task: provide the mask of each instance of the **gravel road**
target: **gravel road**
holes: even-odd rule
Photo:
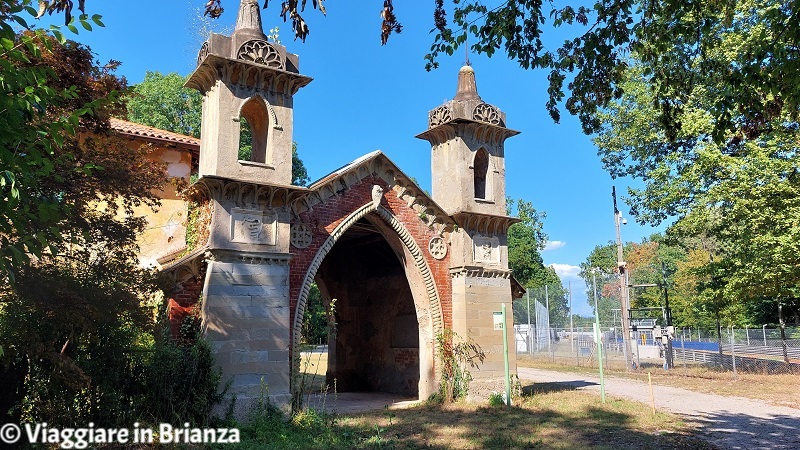
[[[684,389],[653,385],[656,408],[666,410],[681,415],[688,421],[698,424],[701,431],[700,437],[716,445],[726,449],[739,449],[800,450],[800,409],[776,406],[757,400],[700,393]],[[553,383],[564,383],[578,390],[584,390],[600,392],[599,379],[581,374],[558,372],[519,367],[517,372],[521,380],[526,381]],[[606,395],[627,398],[649,404],[651,401],[649,387],[646,383],[628,379],[612,377],[606,377]],[[798,379],[798,395],[800,395],[800,379]]]

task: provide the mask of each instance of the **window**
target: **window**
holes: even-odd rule
[[[489,173],[489,157],[488,153],[484,148],[479,149],[474,158],[473,166],[474,176],[474,198],[479,199],[488,200],[487,195],[487,180]]]
[[[253,97],[244,103],[240,111],[240,127],[239,160],[244,160],[259,163],[267,163],[268,158],[267,147],[269,128],[269,112],[263,99],[259,97]]]

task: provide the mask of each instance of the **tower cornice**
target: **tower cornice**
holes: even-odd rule
[[[416,138],[427,140],[433,145],[437,145],[459,136],[467,138],[472,138],[492,144],[498,144],[503,142],[510,137],[520,134],[519,131],[507,128],[503,126],[467,119],[462,119],[458,118],[448,122],[435,126],[424,132],[417,135]]]
[[[207,92],[215,85],[218,80],[231,85],[238,85],[292,96],[301,88],[309,84],[313,79],[309,77],[293,72],[250,61],[229,58],[207,53],[203,58],[197,68],[189,77],[184,86],[196,89],[203,93]]]

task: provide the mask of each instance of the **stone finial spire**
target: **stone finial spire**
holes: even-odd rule
[[[241,0],[234,34],[246,34],[266,40],[266,37],[263,31],[258,0]]]
[[[458,77],[457,93],[454,99],[458,101],[477,99],[480,100],[477,89],[474,69],[469,65],[465,65],[459,70]]]

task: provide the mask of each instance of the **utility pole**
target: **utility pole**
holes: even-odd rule
[[[623,337],[623,350],[626,362],[626,370],[632,369],[631,358],[630,333],[629,318],[628,291],[626,277],[626,265],[623,254],[623,248],[620,231],[620,227],[622,219],[619,209],[618,211],[616,194],[614,185],[612,188],[612,194],[614,210],[617,250],[617,266],[619,275],[622,331]]]

